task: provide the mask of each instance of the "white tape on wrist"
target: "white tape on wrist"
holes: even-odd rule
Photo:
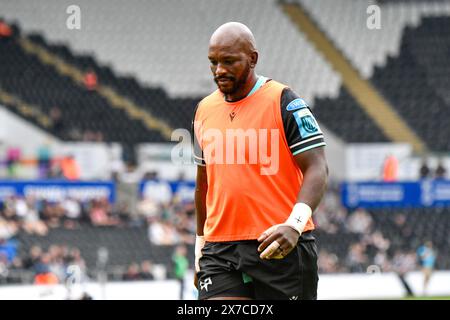
[[[293,208],[293,209],[288,219],[286,220],[285,225],[288,225],[295,229],[301,235],[309,219],[312,215],[312,209],[307,204],[303,203],[297,203]]]
[[[200,271],[199,262],[199,260],[202,256],[202,250],[205,244],[205,241],[204,236],[202,236],[196,235],[195,248],[195,271],[198,272]]]

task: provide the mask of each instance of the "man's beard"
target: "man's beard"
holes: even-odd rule
[[[234,77],[226,77],[227,79],[231,81],[233,85],[229,88],[225,89],[220,88],[217,78],[215,81],[220,91],[224,94],[232,94],[236,92],[244,86],[250,73],[250,67],[251,66],[247,65],[242,75],[243,76],[238,79]]]

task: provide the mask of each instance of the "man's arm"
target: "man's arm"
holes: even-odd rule
[[[195,263],[194,284],[197,288],[197,273],[200,269],[199,265],[199,261],[202,255],[202,250],[205,244],[204,235],[204,226],[206,219],[206,198],[208,186],[207,179],[206,164],[203,158],[203,152],[197,134],[199,122],[196,122],[196,116],[199,105],[199,103],[195,109],[191,126],[192,142],[193,147],[194,163],[197,164],[197,170],[195,194],[195,207],[197,227],[195,245]]]
[[[323,134],[308,104],[296,93],[289,88],[284,88],[280,98],[280,113],[286,141],[297,165],[303,173],[303,183],[289,217],[284,223],[273,226],[263,232],[257,240],[262,242],[258,249],[261,253],[260,257],[264,259],[282,258],[290,252],[296,244],[313,212],[319,204],[327,185],[328,170],[324,150],[325,142]]]
[[[195,194],[195,203],[197,227],[197,236],[203,236],[203,231],[204,225],[206,218],[206,196],[208,187],[207,180],[206,166],[197,165],[197,172]]]
[[[206,197],[208,186],[207,182],[207,178],[206,167],[203,165],[197,165],[197,172],[195,194],[195,207],[197,227],[196,235],[195,248],[195,267],[194,280],[194,284],[198,289],[198,282],[197,273],[200,269],[199,264],[199,260],[202,255],[202,250],[205,243],[204,236],[204,226],[206,218]]]
[[[282,258],[288,254],[296,245],[306,223],[313,211],[316,209],[322,198],[327,186],[328,176],[328,168],[324,151],[324,147],[318,147],[298,154],[294,156],[296,162],[303,174],[303,183],[297,199],[297,203],[294,207],[293,212],[285,224],[273,226],[264,232],[257,240],[262,242],[258,248],[261,258],[270,259],[277,259]],[[300,223],[300,219],[305,219]]]
[[[296,162],[303,174],[303,183],[297,202],[305,203],[314,211],[319,204],[326,190],[328,181],[328,167],[323,146],[299,154],[294,156]]]

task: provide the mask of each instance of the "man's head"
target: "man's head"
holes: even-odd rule
[[[220,26],[213,34],[210,39],[208,57],[211,63],[210,67],[219,89],[226,95],[234,95],[239,96],[250,86],[255,77],[254,69],[257,63],[258,57],[254,36],[248,27],[241,23],[235,22],[230,22]]]

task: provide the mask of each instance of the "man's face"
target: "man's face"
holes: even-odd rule
[[[231,46],[215,45],[210,45],[209,50],[208,57],[210,61],[210,67],[214,77],[214,79],[220,91],[225,94],[231,94],[235,93],[240,89],[241,89],[246,82],[251,70],[250,63],[250,57],[245,52],[236,45]]]

